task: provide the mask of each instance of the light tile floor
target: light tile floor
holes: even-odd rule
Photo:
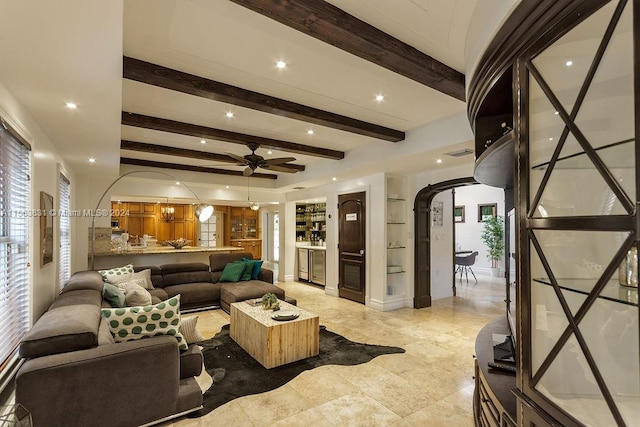
[[[325,366],[303,373],[282,387],[269,392],[237,399],[198,419],[181,418],[168,425],[186,427],[221,425],[226,427],[239,426],[455,426],[472,426],[473,360],[475,338],[479,330],[491,320],[504,314],[504,279],[495,279],[478,274],[479,284],[459,282],[457,296],[433,301],[432,307],[417,310],[410,308],[381,312],[347,300],[325,295],[321,287],[296,282],[280,283],[288,295],[296,298],[300,307],[319,314],[321,323],[330,330],[358,342],[403,347],[407,353],[380,356],[365,364],[353,366]],[[210,338],[229,322],[229,316],[221,310],[199,313],[198,327],[205,338]],[[207,378],[201,381],[207,386]]]

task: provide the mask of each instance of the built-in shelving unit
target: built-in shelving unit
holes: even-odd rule
[[[309,203],[305,204],[296,204],[296,241],[301,242],[299,241],[318,243],[326,241],[326,203]]]
[[[406,197],[407,192],[406,185],[406,178],[398,176],[387,176],[386,181],[386,270],[387,277],[386,280],[386,295],[390,297],[400,296],[404,293],[406,278],[406,266],[407,262],[406,245],[407,228]]]

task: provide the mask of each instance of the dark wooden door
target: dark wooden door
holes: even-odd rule
[[[366,226],[365,215],[366,211],[365,192],[338,195],[339,233],[339,282],[338,286],[339,296],[348,299],[365,304],[365,234]]]

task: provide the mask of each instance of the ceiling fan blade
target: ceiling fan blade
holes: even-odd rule
[[[226,155],[236,160],[240,165],[248,164],[248,162],[244,157],[236,155],[232,153],[227,152]]]
[[[243,172],[243,176],[248,176],[252,175],[254,171],[251,167],[247,167]]]
[[[299,171],[296,169],[290,168],[283,164],[284,165],[265,165],[261,167],[268,170],[269,170],[288,173],[295,173]]]
[[[296,160],[296,158],[290,157],[284,157],[280,158],[277,158],[267,159],[262,162],[263,164],[268,165],[277,165],[285,163],[292,162]]]

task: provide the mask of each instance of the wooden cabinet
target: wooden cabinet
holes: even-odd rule
[[[169,240],[174,240],[182,238],[193,241],[192,245],[197,245],[197,220],[195,217],[193,205],[179,204],[170,204],[174,209],[174,215],[172,219],[167,222],[161,215],[161,204],[154,203],[134,202],[111,202],[112,213],[121,215],[112,216],[112,223],[118,223],[119,229],[126,231],[133,237],[137,236],[141,237],[145,235],[154,236],[158,241]]]
[[[261,239],[231,239],[231,246],[236,247],[242,248],[244,252],[249,252],[253,255],[253,259],[260,259],[262,252],[262,243]]]

